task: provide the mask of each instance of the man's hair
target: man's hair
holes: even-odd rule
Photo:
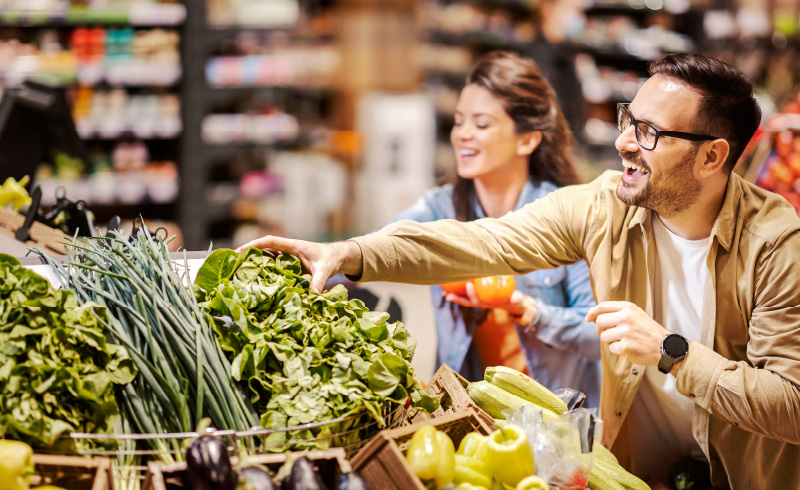
[[[719,60],[698,54],[670,54],[661,59],[653,62],[649,66],[649,75],[653,76],[658,74],[678,80],[697,91],[701,99],[693,132],[710,135],[727,140],[730,146],[730,152],[723,167],[726,172],[730,173],[761,122],[761,110],[753,95],[752,85],[745,75],[732,66]]]

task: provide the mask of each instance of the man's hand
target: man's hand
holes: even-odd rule
[[[296,256],[313,276],[310,286],[310,291],[321,292],[326,282],[330,277],[339,272],[353,276],[360,276],[362,272],[362,256],[361,249],[355,241],[346,241],[330,243],[318,243],[267,235],[236,248],[237,253],[248,247],[264,249],[273,252],[286,252]]]
[[[655,321],[640,308],[633,303],[617,301],[606,301],[590,309],[585,320],[596,322],[596,328],[601,341],[609,346],[609,350],[613,353],[623,356],[633,363],[641,365],[657,366],[661,358],[661,344],[663,340],[670,332]]]

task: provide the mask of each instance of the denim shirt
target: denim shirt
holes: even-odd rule
[[[562,388],[572,388],[587,394],[586,407],[598,407],[600,392],[600,343],[594,324],[585,322],[584,318],[590,307],[595,305],[586,262],[582,261],[568,266],[536,271],[516,278],[517,289],[536,300],[538,312],[531,325],[516,327],[531,376],[552,391]],[[458,306],[443,299],[440,286],[431,286],[438,340],[437,366],[444,362],[470,380],[482,379],[484,367],[472,348],[472,333],[476,325],[467,323]],[[422,222],[456,218],[452,200],[452,185],[446,185],[428,190],[416,203],[396,217],[392,222],[406,219]],[[536,185],[528,181],[522,190],[515,210],[557,189],[553,183],[546,182]],[[471,198],[477,218],[484,218],[485,214],[475,194]],[[533,327],[533,331],[527,331],[527,327]]]

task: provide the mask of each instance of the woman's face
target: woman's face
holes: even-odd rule
[[[458,173],[462,178],[473,179],[484,177],[504,175],[515,176],[516,174],[507,171],[513,166],[520,165],[527,167],[529,151],[523,151],[525,137],[516,133],[513,120],[508,116],[500,102],[493,94],[484,88],[471,83],[463,89],[458,100],[451,137],[451,141],[456,154]]]

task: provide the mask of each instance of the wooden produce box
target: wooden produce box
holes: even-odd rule
[[[354,471],[358,472],[367,482],[373,490],[426,490],[422,482],[412,471],[406,460],[405,455],[412,436],[421,426],[432,425],[444,432],[451,438],[456,448],[467,433],[478,432],[488,436],[494,428],[470,407],[459,412],[450,412],[434,418],[421,421],[395,429],[383,430],[361,450],[351,462]]]
[[[264,465],[273,474],[287,461],[287,455],[292,454],[298,457],[305,455],[313,462],[326,486],[331,489],[335,488],[336,476],[340,473],[347,473],[351,471],[351,466],[347,460],[345,451],[341,448],[330,448],[332,449],[303,452],[267,454],[248,456],[248,462]],[[187,467],[186,462],[168,463],[149,461],[147,474],[142,490],[165,490],[189,488],[183,484]],[[231,462],[235,465],[238,459],[234,457]]]
[[[46,485],[52,485],[72,490],[110,490],[114,488],[111,476],[111,461],[107,458],[37,454],[33,454],[34,474],[31,479],[31,488]]]
[[[441,396],[441,406],[432,414],[428,414],[420,410],[412,409],[408,410],[404,421],[404,425],[412,424],[421,421],[439,417],[447,413],[456,413],[470,408],[474,410],[481,419],[491,428],[494,424],[494,419],[472,400],[467,391],[468,381],[446,364],[442,364],[425,387],[425,391],[430,394]]]

